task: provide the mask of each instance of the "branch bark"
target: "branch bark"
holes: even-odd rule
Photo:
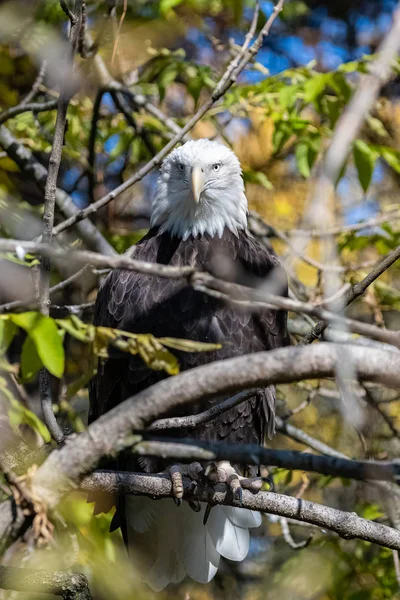
[[[0,588],[10,590],[56,595],[61,597],[65,600],[92,600],[87,579],[83,574],[75,573],[70,574],[58,571],[47,571],[34,569],[0,566]]]
[[[132,431],[142,430],[166,411],[210,397],[222,394],[230,394],[246,389],[281,383],[289,383],[300,380],[333,376],[342,353],[351,351],[355,372],[361,381],[368,380],[395,387],[400,385],[400,356],[396,353],[356,346],[321,343],[317,346],[290,347],[217,362],[185,372],[175,377],[166,379],[128,399],[90,425],[85,433],[69,438],[63,447],[53,452],[38,469],[32,480],[32,494],[48,508],[53,509],[64,495],[81,481],[83,477],[95,468],[102,456],[114,454],[133,444]]]
[[[54,216],[56,203],[57,181],[61,161],[70,95],[68,83],[62,86],[58,102],[56,121],[52,149],[50,156],[48,173],[45,188],[42,239],[43,243],[50,244],[52,240],[52,232],[54,224]],[[64,435],[57,422],[52,407],[51,379],[50,373],[43,367],[39,374],[39,390],[44,421],[56,443],[64,442]],[[48,316],[50,311],[50,296],[49,292],[50,274],[50,257],[42,257],[40,271],[39,308],[41,313]],[[81,0],[75,5],[76,15],[70,18],[70,30],[69,37],[70,51],[67,59],[70,74],[72,75],[73,65],[82,23],[82,12],[83,2]],[[65,1],[60,3],[66,7]]]
[[[317,306],[268,293],[251,288],[230,283],[216,278],[208,273],[196,271],[190,267],[177,267],[153,263],[148,263],[123,256],[109,257],[86,251],[71,251],[53,247],[49,245],[32,242],[22,242],[15,240],[0,240],[0,250],[14,251],[20,249],[43,256],[55,258],[68,257],[69,261],[74,260],[78,263],[134,270],[138,272],[156,276],[174,278],[186,278],[189,284],[199,291],[242,308],[255,311],[260,308],[282,309],[317,316],[323,318],[324,322],[336,324],[340,328],[344,326],[351,331],[396,347],[400,347],[400,339],[397,332],[383,329],[367,323],[347,318]],[[380,265],[379,274],[394,262],[393,256],[388,257]],[[366,278],[370,281],[377,277],[376,273]],[[351,289],[348,294],[356,294]],[[357,291],[358,295],[363,292]]]
[[[361,518],[355,513],[349,513],[304,500],[280,494],[268,492],[258,492],[255,496],[249,490],[243,490],[243,496],[242,507],[276,515],[302,522],[310,523],[324,529],[329,529],[345,539],[360,539],[396,550],[400,550],[400,532],[390,527]],[[171,482],[167,477],[160,475],[146,475],[134,473],[108,472],[94,473],[83,481],[81,487],[85,492],[105,491],[111,494],[138,494],[156,498],[168,497],[172,496],[172,489]],[[211,486],[203,485],[199,483],[196,490],[196,498],[212,505],[222,504],[232,506],[240,506],[232,497],[224,485]],[[193,498],[193,489],[189,480],[184,477],[184,498]]]
[[[383,481],[400,481],[400,462],[394,461],[358,461],[349,459],[285,450],[268,449],[255,444],[234,444],[202,441],[188,438],[174,440],[170,438],[158,439],[153,437],[148,441],[147,439],[134,445],[133,451],[141,456],[161,457],[185,462],[200,461],[215,461],[228,460],[234,463],[259,465],[311,472],[315,472],[324,475],[348,478],[360,481],[374,480]]]
[[[356,284],[349,290],[345,294],[341,301],[343,306],[347,306],[360,296],[363,295],[367,288],[400,258],[400,246],[391,251],[383,260],[378,262],[375,266],[362,281]],[[307,335],[303,337],[300,343],[302,345],[309,344],[319,338],[319,337],[327,327],[327,322],[322,320],[317,323]]]

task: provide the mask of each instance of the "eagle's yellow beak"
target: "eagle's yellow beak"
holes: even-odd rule
[[[206,179],[204,174],[199,166],[194,166],[192,170],[192,176],[191,180],[192,186],[192,191],[195,202],[199,203],[201,191],[205,183]]]

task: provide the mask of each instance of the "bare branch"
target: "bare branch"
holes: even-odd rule
[[[80,269],[75,273],[66,279],[57,284],[53,286],[49,289],[49,293],[50,297],[55,294],[60,292],[67,288],[74,283],[84,275],[88,274],[91,270],[91,267],[85,266]],[[33,308],[37,308],[37,303],[36,299],[32,295],[32,298],[23,300],[18,300],[7,303],[0,306],[0,314],[7,312],[29,307]]]
[[[65,131],[67,120],[67,112],[70,99],[68,88],[64,85],[61,89],[58,103],[55,129],[44,196],[44,207],[42,239],[44,243],[50,244],[52,240],[52,232],[54,224],[54,216],[56,203],[57,183],[58,175],[61,162]],[[50,373],[43,367],[39,374],[39,389],[42,409],[44,420],[52,436],[58,444],[64,441],[64,435],[58,424],[53,411]],[[68,58],[69,65],[72,72],[75,53],[78,45],[82,18],[82,0],[76,3],[76,15],[71,13],[66,3],[61,0],[60,4],[70,19],[71,24],[69,37],[70,41],[70,52]],[[40,312],[44,315],[49,315],[50,305],[49,285],[50,279],[50,257],[43,257],[41,262],[40,275],[39,304]]]
[[[350,352],[358,379],[380,382],[393,387],[400,386],[400,356],[396,353],[356,346],[321,343],[317,346],[291,347],[215,362],[186,372],[158,383],[125,401],[90,425],[86,432],[68,439],[63,447],[53,452],[38,469],[31,482],[33,494],[49,508],[55,507],[62,496],[81,480],[83,476],[95,468],[102,456],[117,452],[133,444],[132,431],[142,430],[159,416],[167,411],[210,397],[263,386],[331,376],[335,373],[337,362],[344,351]]]
[[[58,103],[57,99],[44,102],[40,102],[22,103],[8,109],[0,113],[0,125],[9,119],[25,112],[31,112],[38,113],[53,110],[57,107]]]
[[[95,266],[107,266],[113,268],[124,268],[147,274],[173,278],[186,278],[188,282],[195,289],[211,296],[245,309],[256,310],[260,308],[268,308],[289,310],[319,317],[328,323],[332,323],[340,327],[345,326],[351,331],[394,346],[399,347],[400,341],[397,332],[385,330],[370,324],[346,318],[324,309],[311,304],[297,301],[265,292],[260,292],[254,289],[220,280],[205,272],[197,272],[190,267],[176,267],[154,263],[148,263],[124,257],[108,257],[90,252],[67,251],[44,244],[29,242],[21,242],[14,240],[0,240],[0,250],[14,251],[19,248],[46,257],[61,258],[67,256],[78,263],[86,263]],[[352,288],[346,296],[355,293]]]
[[[133,451],[141,456],[162,457],[186,462],[197,461],[213,461],[228,460],[233,463],[261,465],[316,473],[338,477],[343,477],[360,481],[374,480],[381,481],[400,481],[400,463],[396,461],[362,461],[318,455],[287,450],[278,450],[262,447],[256,444],[233,444],[218,442],[210,442],[187,438],[174,440],[170,438],[166,439],[152,438],[148,440],[146,434],[146,439],[137,443],[133,447]]]
[[[343,164],[354,140],[358,134],[366,117],[376,101],[380,88],[387,81],[392,69],[392,63],[400,49],[400,10],[398,6],[393,13],[393,22],[390,31],[384,38],[377,52],[377,58],[369,66],[369,73],[361,78],[357,89],[337,123],[334,134],[323,163],[322,170],[317,182],[314,194],[313,203],[316,210],[322,198],[330,197],[340,173]]]
[[[340,235],[357,231],[370,229],[382,223],[398,221],[400,218],[400,213],[398,209],[392,209],[373,218],[363,221],[357,223],[319,230],[303,230],[293,229],[289,231],[285,231],[286,235],[293,237],[317,237],[319,238],[330,237],[334,235]]]
[[[397,550],[400,550],[400,532],[393,528],[361,518],[355,513],[349,513],[328,507],[302,499],[269,492],[259,492],[255,495],[247,490],[243,490],[242,507],[280,516],[302,522],[310,523],[323,529],[327,529],[336,533],[344,539],[360,539]],[[134,473],[114,472],[99,472],[87,477],[82,483],[82,489],[92,492],[99,491],[122,494],[139,494],[151,497],[172,497],[172,488],[170,479],[161,475],[147,475]],[[232,498],[226,487],[220,484],[214,487],[204,486],[199,482],[196,492],[196,499],[213,505],[222,504],[234,506],[238,506],[238,502]],[[193,497],[193,488],[190,481],[184,477],[184,498],[188,499]]]
[[[308,546],[311,541],[313,537],[313,532],[309,535],[308,539],[301,542],[295,542],[291,534],[288,521],[285,517],[281,517],[279,520],[283,537],[285,541],[292,549],[297,550],[302,549]]]
[[[343,306],[346,306],[362,295],[369,286],[400,258],[400,246],[391,251],[383,260],[378,262],[375,266],[362,281],[356,284],[346,293],[342,299]],[[315,326],[300,342],[303,345],[311,343],[317,339],[325,329],[327,325],[325,321],[319,321]]]
[[[176,417],[161,419],[153,422],[149,428],[150,431],[156,431],[168,429],[185,428],[194,428],[203,423],[207,422],[224,413],[248,399],[254,396],[257,390],[249,390],[240,393],[222,402],[208,410],[198,414],[185,417]]]
[[[87,579],[83,574],[77,573],[70,574],[59,571],[45,571],[43,570],[0,566],[0,588],[10,590],[14,590],[22,592],[31,592],[45,594],[50,594],[60,596],[65,600],[92,600]]]
[[[43,61],[38,74],[33,84],[31,89],[19,105],[25,105],[31,102],[36,96],[39,91],[40,87],[43,83],[47,70],[48,65],[46,60]]]

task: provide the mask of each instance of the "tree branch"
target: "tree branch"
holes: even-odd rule
[[[64,83],[60,91],[52,149],[50,156],[48,173],[45,188],[42,239],[43,243],[51,244],[52,239],[52,232],[54,224],[54,216],[56,203],[57,181],[61,161],[70,95],[68,85]],[[64,435],[58,424],[53,411],[53,404],[50,373],[43,367],[39,374],[39,390],[44,421],[57,444],[64,442]],[[76,15],[71,14],[66,3],[61,1],[61,5],[68,15],[71,23],[69,36],[70,44],[70,50],[68,58],[68,66],[72,74],[75,54],[78,44],[82,19],[82,0],[75,5]],[[50,274],[50,257],[42,257],[40,272],[39,307],[41,314],[48,316],[50,309],[50,296],[49,292]]]
[[[57,108],[58,103],[57,99],[45,102],[39,103],[40,102],[35,102],[20,104],[16,106],[10,108],[0,113],[0,125],[7,121],[9,119],[25,112],[32,112],[36,113],[49,111]]]
[[[13,590],[23,592],[30,592],[60,596],[65,600],[92,600],[87,579],[83,574],[77,573],[70,574],[58,571],[47,571],[34,569],[0,566],[0,588],[9,590]]]
[[[255,496],[249,490],[243,490],[242,507],[249,509],[277,515],[298,521],[310,523],[323,529],[327,529],[336,533],[344,539],[360,539],[396,550],[400,550],[400,532],[393,528],[361,518],[355,513],[349,513],[304,500],[270,492],[258,492]],[[145,495],[153,498],[172,497],[172,488],[170,479],[165,476],[118,472],[100,472],[94,473],[83,481],[81,487],[85,492],[105,491],[111,494],[136,494]],[[222,504],[232,506],[240,506],[223,485],[210,486],[199,483],[194,496],[199,500],[213,505]],[[193,488],[190,480],[184,478],[184,498],[193,498]]]
[[[256,444],[232,444],[220,442],[210,442],[187,438],[183,439],[161,438],[152,437],[148,440],[149,436],[144,434],[146,440],[137,442],[133,447],[133,451],[141,456],[161,457],[185,462],[202,461],[215,461],[228,460],[232,463],[258,465],[311,472],[337,477],[342,477],[362,481],[372,480],[383,481],[400,481],[400,461],[359,461],[343,458],[305,453],[287,450],[278,450],[262,447]]]
[[[54,508],[62,497],[88,473],[95,468],[102,456],[113,454],[133,444],[132,431],[141,431],[162,414],[170,410],[221,394],[230,394],[246,389],[281,383],[289,383],[303,379],[327,377],[334,375],[337,364],[344,352],[351,352],[355,372],[361,381],[368,380],[382,383],[389,386],[400,387],[400,356],[396,353],[355,346],[320,343],[316,346],[290,347],[212,363],[164,380],[128,399],[91,424],[86,432],[68,439],[63,447],[53,452],[38,469],[31,482],[32,494],[48,508]]]
[[[0,250],[14,251],[20,249],[43,256],[57,258],[68,257],[69,261],[74,260],[78,263],[90,264],[94,266],[107,266],[113,268],[122,268],[157,276],[173,278],[186,278],[189,284],[195,289],[216,298],[244,309],[255,311],[260,308],[281,309],[308,314],[323,318],[326,322],[336,324],[339,328],[344,326],[351,331],[394,346],[400,347],[400,339],[397,332],[383,329],[373,325],[347,318],[317,306],[268,293],[263,291],[235,284],[218,279],[208,273],[196,271],[190,267],[177,267],[140,261],[123,256],[109,257],[86,251],[70,251],[44,244],[32,242],[22,242],[15,240],[0,240]],[[351,289],[349,293],[354,293]]]
[[[342,299],[343,306],[347,306],[363,294],[369,286],[400,258],[400,246],[391,251],[383,260],[379,261],[363,280],[350,288],[346,293]],[[313,328],[300,342],[301,345],[309,344],[316,340],[323,332],[326,329],[327,325],[326,321],[320,320]]]

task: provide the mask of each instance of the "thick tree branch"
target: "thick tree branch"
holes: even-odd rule
[[[62,497],[88,473],[95,468],[102,456],[116,453],[135,442],[132,431],[142,430],[166,411],[217,395],[234,393],[246,389],[281,383],[289,383],[300,380],[333,376],[341,356],[350,351],[358,379],[378,382],[395,387],[400,385],[400,356],[396,353],[348,345],[344,346],[322,343],[317,346],[290,347],[217,362],[185,372],[175,377],[164,380],[125,401],[90,425],[85,433],[69,438],[63,447],[53,452],[39,468],[32,480],[32,493],[49,508],[54,508]]]
[[[267,448],[254,444],[233,444],[218,442],[209,442],[186,438],[182,440],[163,439],[151,438],[148,442],[145,434],[146,439],[134,445],[134,452],[142,456],[161,457],[185,462],[200,461],[213,461],[228,460],[233,463],[259,465],[311,472],[337,477],[342,477],[362,481],[370,480],[385,481],[400,481],[400,462],[394,461],[359,461],[329,456],[318,455],[287,450],[278,450]]]
[[[46,594],[50,594],[60,596],[65,600],[92,600],[92,598],[86,577],[82,574],[78,573],[69,574],[64,572],[58,572],[33,569],[0,566],[0,588],[10,590]]]
[[[308,314],[322,318],[328,323],[334,324],[341,328],[345,327],[351,331],[394,346],[399,347],[400,339],[397,332],[386,330],[370,324],[346,318],[320,307],[254,289],[220,280],[205,272],[199,272],[190,267],[176,267],[154,263],[148,263],[123,256],[109,257],[89,252],[70,251],[48,245],[31,242],[22,242],[14,240],[0,240],[0,250],[14,251],[19,248],[42,256],[56,258],[66,257],[70,260],[95,266],[105,266],[113,268],[124,268],[147,274],[173,278],[186,278],[189,284],[199,291],[244,309],[256,311],[261,308],[281,309]],[[386,269],[388,263],[394,262],[392,258],[384,263]],[[349,294],[356,293],[350,290]]]
[[[243,490],[243,496],[242,507],[250,509],[273,514],[303,522],[310,523],[324,529],[329,529],[345,539],[360,539],[393,549],[400,550],[400,532],[390,527],[361,518],[355,513],[349,513],[304,500],[270,492],[260,492],[254,495],[249,490]],[[82,482],[81,488],[87,492],[105,491],[111,494],[140,494],[154,498],[168,497],[172,496],[171,482],[168,478],[161,475],[146,475],[134,473],[100,472],[91,475]],[[198,499],[203,502],[208,502],[212,505],[222,504],[234,506],[238,506],[238,502],[234,499],[222,484],[214,487],[203,485],[199,483],[195,493]],[[184,495],[186,499],[193,497],[193,489],[190,481],[184,478]]]

